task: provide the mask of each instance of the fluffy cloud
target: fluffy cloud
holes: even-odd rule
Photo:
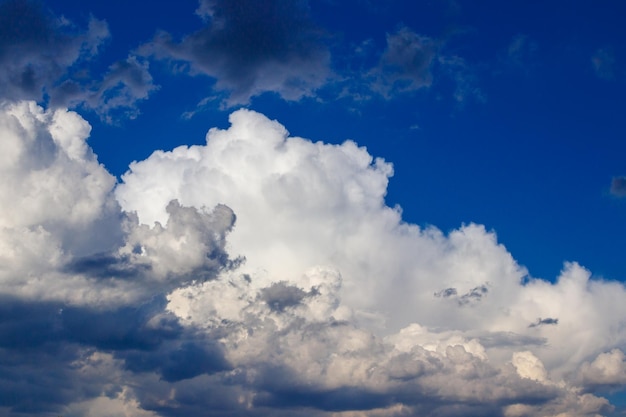
[[[329,411],[349,411],[369,398],[368,409],[393,408],[392,398],[416,412],[456,415],[497,413],[495,404],[507,404],[509,415],[520,414],[526,405],[537,414],[537,401],[551,410],[566,410],[574,404],[597,404],[580,415],[591,415],[608,407],[604,400],[578,396],[576,383],[567,382],[583,362],[608,349],[622,347],[622,301],[626,294],[621,284],[593,280],[588,271],[574,263],[567,264],[555,284],[532,278],[497,241],[495,234],[478,225],[467,225],[446,235],[433,228],[424,229],[402,222],[400,210],[386,206],[384,198],[392,167],[350,141],[334,146],[290,136],[283,126],[254,112],[242,110],[232,114],[229,130],[210,130],[204,146],[180,147],[168,152],[158,151],[144,161],[133,163],[115,193],[125,211],[136,211],[141,223],[163,222],[167,215],[165,208],[171,199],[196,207],[226,204],[238,215],[238,222],[227,242],[230,253],[246,256],[246,263],[225,281],[213,281],[171,292],[169,308],[186,323],[217,332],[228,322],[229,336],[224,338],[226,357],[264,395],[256,394],[254,405],[313,406]],[[408,400],[409,393],[418,396],[419,400]],[[476,410],[470,400],[482,404]],[[449,402],[460,404],[449,410]]]
[[[233,113],[228,130],[210,129],[206,145],[156,152],[144,161],[134,163],[117,186],[86,144],[90,126],[74,112],[43,109],[31,102],[2,107],[0,125],[9,152],[0,164],[5,179],[0,192],[2,201],[0,298],[0,415],[28,415],[104,416],[106,411],[135,416],[229,415],[326,416],[515,416],[538,415],[596,416],[611,410],[609,402],[594,393],[601,387],[621,387],[624,382],[624,326],[626,290],[621,284],[595,279],[581,266],[569,262],[554,283],[531,278],[489,231],[473,223],[447,233],[402,222],[400,209],[386,206],[384,199],[392,166],[350,141],[337,146],[290,136],[283,125],[244,109]]]
[[[287,100],[297,100],[304,96],[309,96],[326,82],[330,74],[330,55],[321,41],[322,34],[308,18],[308,4],[304,1],[266,1],[261,4],[251,0],[233,2],[222,0],[201,0],[197,13],[204,21],[206,26],[177,42],[166,32],[158,34],[153,41],[142,48],[144,54],[187,64],[190,74],[203,74],[215,79],[215,89],[225,94],[225,105],[247,104],[251,97],[272,91]]]

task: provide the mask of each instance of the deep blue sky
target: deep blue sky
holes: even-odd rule
[[[326,45],[331,55],[330,68],[342,81],[331,81],[301,100],[284,100],[271,91],[254,96],[246,106],[279,120],[295,135],[338,144],[349,138],[367,147],[370,153],[394,163],[396,173],[389,186],[388,203],[402,205],[405,220],[423,225],[432,224],[447,232],[463,223],[478,222],[497,232],[500,240],[533,275],[553,280],[565,260],[576,260],[598,275],[621,280],[626,274],[623,252],[626,247],[626,203],[610,193],[611,178],[626,174],[626,129],[622,121],[626,88],[624,2],[615,1],[590,2],[574,1],[486,1],[376,2],[361,0],[339,2],[319,0],[310,3],[309,23],[316,27],[320,44]],[[144,159],[156,148],[169,149],[180,144],[201,143],[209,126],[227,127],[227,115],[240,104],[225,108],[214,101],[189,120],[180,117],[204,98],[213,94],[214,77],[203,75],[174,74],[165,62],[153,62],[149,68],[159,89],[137,105],[141,114],[134,120],[115,119],[114,124],[102,124],[96,114],[85,113],[94,128],[90,142],[102,162],[117,176],[125,172],[130,161]],[[203,21],[195,15],[196,1],[180,1],[174,9],[169,2],[133,3],[119,1],[91,2],[60,0],[46,5],[81,26],[92,16],[107,21],[111,35],[100,55],[90,63],[94,75],[152,39],[157,30],[168,31],[176,41],[202,27]],[[403,27],[440,45],[429,69],[432,79],[428,86],[363,100],[350,96],[340,97],[339,92],[352,79],[374,68],[386,48],[386,37]],[[441,60],[456,60],[457,64],[443,65]]]

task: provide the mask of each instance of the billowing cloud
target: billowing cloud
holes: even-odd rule
[[[228,130],[210,129],[206,144],[153,153],[148,159],[134,163],[117,186],[85,142],[91,128],[78,114],[64,110],[45,110],[30,102],[2,106],[0,124],[10,155],[0,160],[4,180],[2,188],[0,299],[0,415],[106,416],[113,413],[137,416],[230,415],[253,416],[519,416],[542,415],[594,416],[611,411],[611,404],[597,393],[600,388],[624,386],[626,291],[620,283],[598,280],[576,263],[567,263],[555,283],[532,278],[484,226],[469,224],[445,234],[433,227],[423,229],[403,221],[400,209],[386,206],[384,198],[393,167],[350,140],[338,146],[290,136],[283,126],[255,112],[242,110],[232,113]]]
[[[296,100],[313,94],[315,90],[325,84],[330,76],[330,55],[322,40],[322,32],[310,21],[307,1],[293,0],[284,1],[280,0],[265,1],[261,3],[251,0],[233,2],[225,0],[201,0],[197,13],[205,22],[206,27],[185,37],[179,42],[173,39],[170,34],[162,32],[142,48],[144,54],[185,64],[188,72],[195,75],[202,74],[215,79],[215,89],[225,95],[226,106],[249,103],[250,98],[268,92],[273,92],[287,100]]]

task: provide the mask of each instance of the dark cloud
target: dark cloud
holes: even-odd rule
[[[158,34],[153,41],[142,48],[143,53],[159,58],[186,63],[191,74],[203,74],[215,79],[215,89],[226,94],[225,104],[230,105],[247,103],[251,97],[272,91],[287,100],[296,100],[313,94],[316,89],[325,84],[330,74],[330,54],[322,42],[322,32],[310,20],[307,2],[302,0],[276,0],[260,2],[252,0],[201,0],[197,13],[205,20],[206,26],[200,30],[187,36],[178,42],[165,32]]]
[[[611,184],[610,191],[611,194],[617,197],[626,197],[626,176],[616,176],[618,177],[613,177]]]
[[[378,65],[370,74],[373,78],[371,89],[387,98],[399,93],[413,91],[431,86],[432,80],[432,65],[440,46],[435,39],[417,34],[406,27],[402,27],[395,33],[386,35],[387,45]]]
[[[106,22],[91,17],[86,30],[81,30],[62,17],[58,17],[44,7],[42,3],[32,0],[5,0],[0,2],[0,99],[12,101],[25,100],[47,101],[55,107],[82,106],[94,111],[105,121],[112,122],[121,118],[134,118],[138,115],[137,102],[145,99],[156,88],[148,71],[148,63],[133,56],[110,65],[109,71],[98,81],[91,81],[88,66],[110,35]]]
[[[471,289],[466,293],[462,295],[458,295],[458,292],[456,288],[448,288],[434,293],[434,297],[452,299],[456,300],[460,307],[462,306],[480,301],[489,291],[487,285],[484,284]]]
[[[304,298],[310,295],[315,295],[315,289],[311,290],[311,292],[307,292],[302,289],[292,285],[290,285],[285,282],[277,282],[279,283],[274,283],[260,292],[261,299],[266,302],[269,307],[274,311],[281,312],[287,308],[299,305]]]
[[[477,302],[481,300],[488,293],[488,289],[487,285],[481,285],[471,289],[465,294],[459,297],[458,301],[460,305],[464,305],[473,302]]]
[[[174,382],[192,378],[204,374],[209,374],[231,369],[224,357],[221,349],[214,341],[198,338],[197,340],[173,345],[168,349],[163,349],[148,352],[136,351],[123,355],[127,369],[136,372],[152,372],[157,371],[166,382]]]
[[[543,318],[538,318],[536,322],[532,323],[528,326],[530,328],[537,327],[545,325],[557,325],[559,320],[554,318],[549,318],[541,319]]]
[[[5,0],[0,3],[0,75],[0,97],[10,100],[28,99],[41,100],[44,93],[52,94],[56,84],[67,72],[70,67],[79,61],[88,59],[94,56],[105,39],[110,36],[105,22],[92,18],[86,32],[79,31],[68,22],[53,15],[38,2],[27,0]]]
[[[159,88],[154,83],[151,75],[148,70],[148,61],[131,55],[125,60],[121,60],[110,66],[108,71],[100,81],[87,83],[79,79],[67,79],[54,88],[50,103],[54,106],[81,106],[94,111],[106,122],[111,123],[120,119],[135,119],[139,114],[137,102],[148,98],[149,94]]]
[[[458,295],[457,294],[457,292],[456,288],[448,288],[437,292],[434,294],[436,297],[447,298]]]
[[[118,256],[108,253],[98,253],[91,255],[77,258],[71,261],[64,267],[64,271],[68,273],[81,274],[101,279],[112,278],[119,279],[130,278],[134,278],[150,270],[150,265],[136,265],[131,262],[129,256]]]
[[[319,391],[310,389],[299,390],[295,388],[272,392],[262,393],[255,398],[255,406],[276,408],[303,407],[327,411],[369,410],[379,408],[386,407],[393,404],[394,398],[386,394],[376,392],[355,387],[342,387],[331,390],[323,390]]]

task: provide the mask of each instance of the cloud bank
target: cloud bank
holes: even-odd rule
[[[154,152],[148,159],[133,163],[118,185],[85,143],[91,127],[76,113],[62,109],[46,110],[29,101],[1,107],[0,128],[8,150],[0,160],[2,201],[0,295],[0,415],[128,416],[256,415],[299,416],[599,416],[613,409],[602,393],[621,388],[626,380],[624,359],[626,291],[621,283],[598,280],[577,263],[567,263],[554,283],[532,277],[497,240],[495,233],[473,223],[448,233],[403,222],[400,208],[386,206],[385,195],[393,167],[350,140],[338,146],[291,136],[282,125],[250,110],[233,112],[228,130],[210,129],[206,144]]]

